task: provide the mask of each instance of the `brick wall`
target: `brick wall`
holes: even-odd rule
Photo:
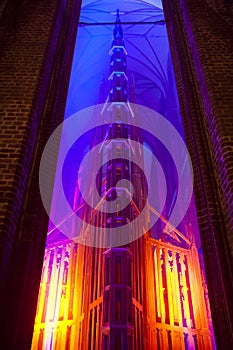
[[[0,79],[0,136],[1,176],[0,184],[1,206],[1,234],[0,238],[1,278],[1,284],[3,288],[0,302],[2,319],[1,332],[1,347],[5,349],[29,349],[34,321],[35,310],[48,220],[40,198],[38,180],[39,163],[43,148],[49,136],[57,125],[62,122],[72,59],[73,50],[76,34],[80,4],[80,0],[65,0],[37,1],[30,1],[4,2],[3,13],[0,19],[1,36]],[[49,170],[54,170],[55,159]]]
[[[55,3],[46,6],[44,2],[37,6],[37,11],[36,22],[33,14],[34,8],[31,6],[26,8],[21,7],[18,14],[14,12],[10,15],[16,17],[16,24],[19,17],[22,22],[13,26],[13,23],[8,23],[8,28],[4,22],[2,38],[0,69],[1,125],[1,152],[2,162],[1,195],[3,199],[1,202],[1,217],[4,221],[4,234],[1,238],[5,240],[2,243],[4,249],[2,258],[6,259],[10,256],[12,251],[16,233],[16,228],[21,210],[21,204],[23,200],[30,172],[33,154],[38,132],[38,125],[40,122],[40,117],[34,115],[34,111],[32,105],[35,94],[38,94],[38,78],[41,71],[48,42],[49,35],[53,20],[55,8]],[[43,26],[43,17],[47,11],[48,15],[46,19],[49,26]],[[8,264],[3,264],[5,269]],[[36,45],[32,45],[34,41]]]
[[[163,0],[164,7],[174,63],[179,95],[187,142],[193,163],[195,182],[195,195],[208,285],[214,327],[217,345],[218,349],[231,349],[233,345],[233,240],[233,149],[233,90],[232,86],[233,76],[233,6],[231,1],[215,0]]]

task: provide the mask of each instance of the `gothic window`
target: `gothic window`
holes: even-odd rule
[[[122,266],[121,256],[116,256],[116,282],[117,284],[121,284],[122,280],[121,282],[122,278],[122,269],[121,264]]]

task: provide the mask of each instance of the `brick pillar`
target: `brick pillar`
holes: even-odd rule
[[[233,108],[232,88],[233,74],[233,58],[232,54],[233,40],[233,7],[231,1],[215,0],[163,0],[165,15],[173,58],[181,108],[185,129],[186,138],[193,165],[195,182],[194,187],[201,238],[206,271],[213,322],[217,345],[218,349],[231,349],[233,345],[233,240],[232,230],[233,226],[233,171],[232,162],[233,124],[232,120]]]
[[[2,173],[0,195],[1,193],[1,231],[0,240],[1,285],[5,287],[1,291],[0,307],[2,319],[1,330],[1,348],[7,349],[30,349],[30,345],[33,328],[48,220],[40,198],[38,179],[39,165],[42,152],[46,142],[54,129],[63,119],[64,110],[80,8],[81,0],[21,1],[12,1],[4,2],[0,19],[1,38],[0,77],[0,93],[1,153]],[[50,160],[48,171],[54,171],[56,159]]]

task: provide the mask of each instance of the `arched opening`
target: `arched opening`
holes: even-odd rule
[[[168,199],[159,221],[150,231],[150,236],[145,243],[134,243],[132,250],[142,255],[132,262],[134,275],[140,274],[138,283],[126,298],[129,306],[133,303],[134,311],[132,317],[132,333],[127,334],[128,343],[133,342],[135,349],[141,349],[143,334],[146,334],[147,346],[156,346],[174,349],[178,346],[188,349],[206,347],[215,348],[208,298],[195,205],[193,197],[187,212],[175,230],[169,220],[177,198],[177,183],[174,168],[171,164],[171,159],[159,143],[143,130],[141,137],[145,137],[147,148],[156,148],[162,156],[160,160],[170,175],[167,181]],[[103,250],[85,247],[79,250],[79,245],[63,237],[61,226],[55,227],[50,224],[43,272],[32,348],[49,346],[55,347],[59,344],[66,344],[68,350],[75,344],[85,344],[90,348],[100,348],[103,340],[107,350],[116,336],[118,346],[125,346],[125,336],[122,332],[111,335],[107,325],[102,335],[100,330],[102,326],[102,309],[107,310],[114,302],[118,303],[117,313],[118,317],[117,321],[121,320],[119,290],[114,299],[110,297],[107,288],[103,294],[100,274],[110,274],[108,259],[113,259],[112,255],[103,257]],[[127,73],[128,89],[127,94],[132,102],[152,108],[164,116],[176,128],[183,138],[183,130],[178,101],[163,12],[160,3],[149,1],[135,1],[128,3],[122,2],[120,10],[121,26],[124,33],[124,46],[128,53],[127,64]],[[111,62],[107,54],[111,44],[113,30],[116,25],[114,4],[103,1],[95,2],[83,1],[65,113],[67,118],[72,114],[85,108],[107,100],[110,95],[111,77],[109,70]],[[75,199],[76,187],[76,170],[75,166],[70,173],[70,177],[64,180],[64,187],[71,206]],[[153,277],[148,278],[145,270],[138,268],[143,255],[147,266],[153,267]],[[77,146],[74,152],[88,152],[91,142],[83,138],[81,146]],[[143,314],[146,303],[150,326],[143,324]],[[117,82],[120,92],[124,83],[118,70]],[[181,152],[184,168],[188,162],[187,155]],[[78,323],[74,324],[74,309],[78,308]],[[152,296],[147,295],[145,289],[152,285]],[[53,203],[51,214],[57,212],[57,202]],[[81,285],[76,285],[77,281],[83,286],[89,284],[83,292]],[[156,179],[156,173],[151,167],[151,173]],[[128,252],[120,251],[122,255],[122,260]],[[201,288],[195,291],[194,283]],[[114,64],[118,63],[117,51]],[[201,327],[203,332],[194,332]],[[91,307],[88,312],[84,307]],[[148,311],[148,304],[153,311]],[[182,204],[179,210],[183,211]],[[71,285],[76,292],[72,291]],[[108,311],[106,315],[111,316]]]

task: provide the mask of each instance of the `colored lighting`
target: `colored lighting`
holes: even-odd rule
[[[105,250],[85,247],[74,242],[63,238],[54,243],[48,241],[45,253],[32,346],[32,350],[63,349],[67,350],[80,349],[96,350],[129,349],[141,350],[145,338],[149,349],[167,350],[172,343],[172,350],[181,349],[193,350],[197,345],[198,349],[212,349],[211,333],[209,328],[210,318],[206,310],[203,288],[204,281],[201,272],[197,249],[194,243],[160,216],[164,231],[158,239],[150,237],[150,233],[126,247],[122,247]],[[111,100],[111,107],[117,106],[117,122],[115,136],[121,136],[123,131],[121,116],[125,107],[134,116],[125,87],[130,83],[133,91],[135,86],[124,71],[113,70],[108,79],[110,86],[106,101]],[[106,165],[100,180],[103,197],[110,197],[116,189],[108,184],[112,174],[120,176],[126,170],[130,173],[131,165],[116,162]],[[105,149],[113,148],[120,159],[121,152],[134,152],[130,139],[121,141],[114,139],[109,142]],[[127,56],[125,46],[114,44],[109,52],[112,60],[110,64],[114,69],[116,64],[126,65],[125,57],[112,59],[116,52]],[[129,219],[120,209],[115,216],[112,215],[105,220],[108,225],[120,225]],[[137,216],[139,211],[137,204],[132,199],[130,216]],[[97,214],[97,207],[91,221],[100,224],[104,217]],[[67,99],[67,115],[70,114],[72,102]],[[105,135],[107,141],[108,132],[113,132],[115,124],[111,124]],[[120,76],[119,86],[113,86],[113,80]],[[79,195],[78,190],[74,196],[75,205]],[[71,77],[71,85],[76,78],[74,73]],[[128,330],[126,338],[121,329]],[[97,226],[97,236],[101,229],[101,225]],[[90,89],[100,89],[90,84]],[[89,95],[93,90],[84,89]],[[162,70],[158,79],[165,74]],[[115,341],[111,344],[113,333]],[[145,195],[142,190],[141,199]],[[150,4],[154,1],[144,1]],[[122,339],[127,339],[127,344]],[[132,60],[132,66],[136,63]],[[95,90],[93,95],[97,96]]]

